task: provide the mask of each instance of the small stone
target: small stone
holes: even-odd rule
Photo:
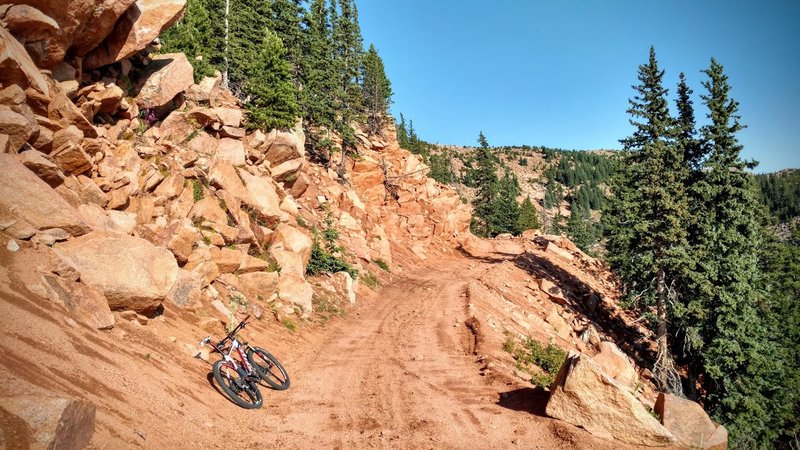
[[[65,317],[64,321],[66,325],[72,328],[76,328],[78,326],[77,322],[73,319],[69,317]]]
[[[6,247],[9,251],[13,252],[17,252],[20,248],[16,241],[12,239],[8,242]]]

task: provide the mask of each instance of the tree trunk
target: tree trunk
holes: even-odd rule
[[[668,347],[667,330],[667,298],[668,292],[666,282],[666,274],[664,270],[660,269],[657,274],[657,318],[658,322],[657,335],[657,356],[653,372],[657,386],[661,391],[678,395],[682,395],[682,388],[680,376],[676,369]]]
[[[226,90],[229,86],[229,62],[228,58],[229,46],[229,22],[230,4],[230,0],[226,0],[225,3],[224,28],[224,51],[223,55],[224,61],[224,70],[222,76],[221,87]]]
[[[338,166],[337,175],[338,173],[340,183],[345,184],[347,179],[345,178],[346,172],[347,148],[347,147],[343,142],[342,147],[342,155],[339,167]]]
[[[668,352],[667,329],[666,306],[666,302],[667,290],[664,270],[659,270],[657,277],[657,318],[658,322],[657,339],[658,349],[659,353]]]

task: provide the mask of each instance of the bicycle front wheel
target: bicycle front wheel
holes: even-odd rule
[[[248,349],[247,358],[254,370],[259,376],[263,380],[271,387],[276,390],[287,390],[290,386],[290,379],[286,370],[276,358],[264,349],[257,347]]]
[[[246,379],[241,376],[232,363],[224,360],[219,360],[213,364],[213,374],[216,381],[226,396],[239,406],[246,409],[256,409],[262,407],[262,397],[257,385],[253,382]]]

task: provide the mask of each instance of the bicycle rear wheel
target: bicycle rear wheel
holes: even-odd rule
[[[254,370],[259,376],[263,380],[271,387],[276,390],[287,390],[290,386],[290,379],[286,370],[276,358],[264,349],[258,347],[248,348],[247,358]]]
[[[216,381],[226,396],[239,406],[246,409],[256,409],[262,407],[262,397],[257,384],[242,377],[233,364],[224,360],[219,360],[213,364],[213,374]]]

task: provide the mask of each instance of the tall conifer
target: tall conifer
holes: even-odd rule
[[[364,57],[363,64],[363,83],[362,88],[363,98],[363,102],[365,109],[368,129],[372,133],[378,133],[381,129],[388,114],[388,108],[391,103],[392,90],[390,82],[386,75],[384,65],[382,60],[374,46],[370,45],[369,49]]]
[[[697,300],[695,316],[699,324],[702,347],[700,348],[709,391],[707,407],[728,426],[735,440],[752,439],[764,446],[774,438],[770,423],[769,399],[777,395],[775,382],[779,375],[774,344],[770,341],[764,318],[766,304],[756,289],[759,278],[756,255],[761,242],[761,231],[757,218],[757,200],[753,178],[745,171],[752,165],[740,158],[741,147],[735,135],[744,127],[739,123],[738,102],[730,98],[730,87],[722,66],[712,58],[710,67],[703,71],[710,79],[702,83],[708,93],[702,97],[708,109],[709,124],[701,129],[707,157],[695,189],[705,200],[698,214],[698,231],[694,247],[704,260],[697,268],[693,294]]]
[[[625,150],[624,162],[625,170],[614,180],[609,235],[609,248],[612,254],[611,261],[630,289],[629,294],[657,305],[657,324],[658,355],[653,371],[660,390],[672,392],[681,392],[680,379],[672,361],[667,334],[668,300],[674,281],[682,276],[687,257],[687,243],[685,223],[689,211],[684,187],[686,172],[683,155],[673,143],[674,122],[669,113],[667,99],[667,92],[662,83],[664,72],[657,65],[655,51],[651,46],[649,62],[639,67],[638,77],[640,84],[633,87],[637,94],[630,100],[629,112],[635,131],[631,136],[621,141]]]

